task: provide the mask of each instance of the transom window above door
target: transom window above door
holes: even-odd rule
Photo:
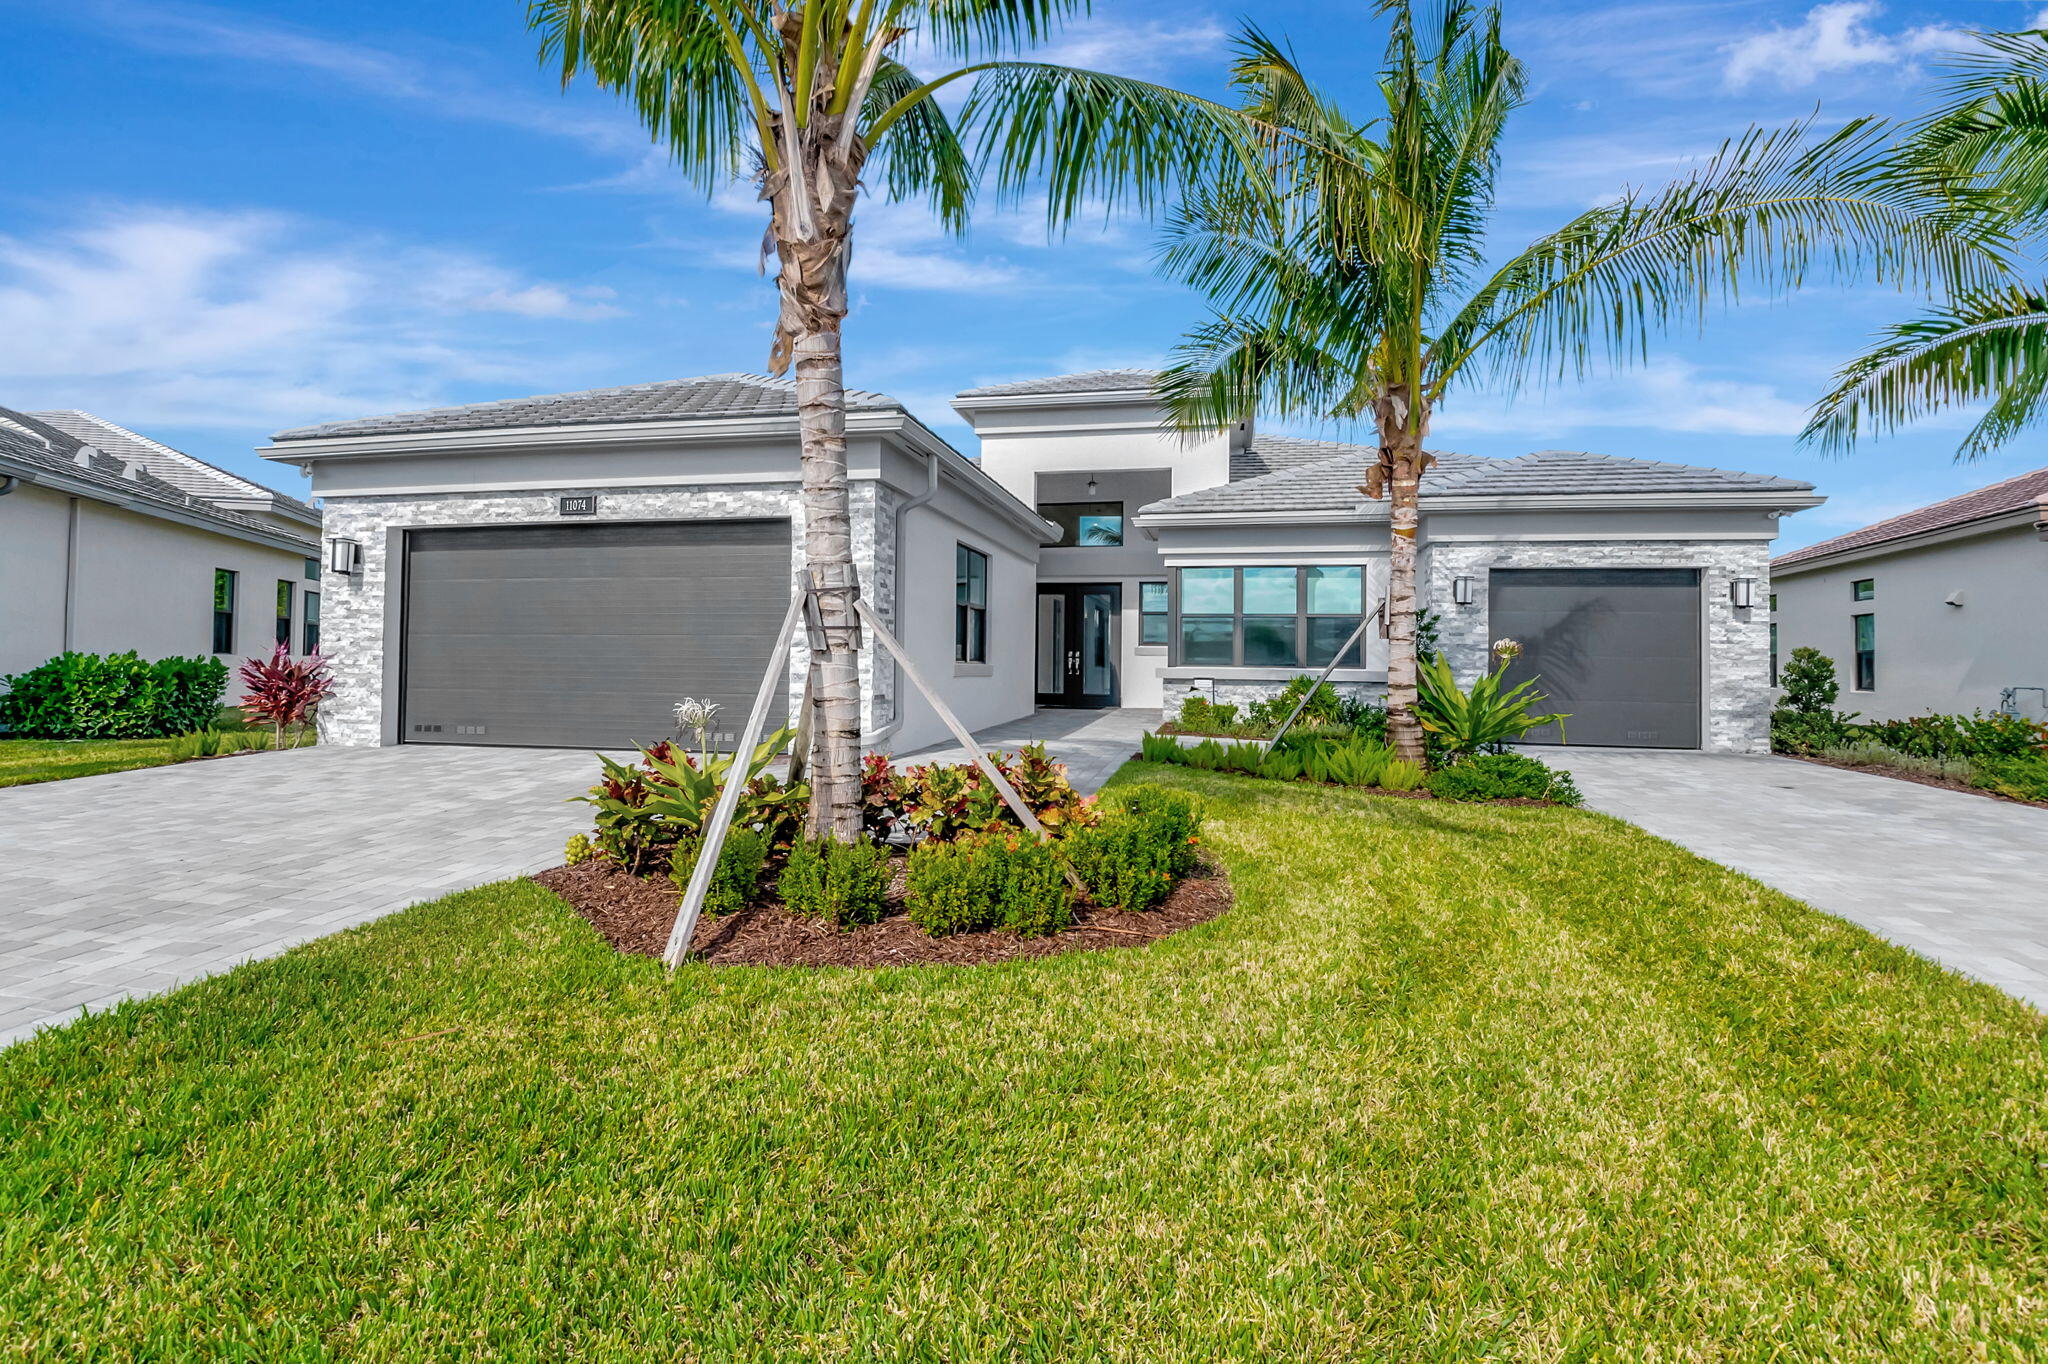
[[[1364,641],[1343,647],[1358,626],[1365,609],[1365,569],[1357,565],[1316,566],[1191,567],[1179,569],[1177,664],[1258,667],[1322,667],[1344,652],[1339,666],[1364,667]]]
[[[1060,528],[1061,536],[1055,547],[1111,547],[1124,545],[1124,504],[1120,501],[1090,501],[1082,502],[1040,504],[1037,509],[1040,515]]]

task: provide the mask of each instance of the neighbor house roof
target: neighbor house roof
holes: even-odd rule
[[[1772,561],[1774,570],[1846,552],[1860,550],[2027,509],[2035,509],[2048,521],[2048,468],[2043,468],[1881,521],[1837,537],[1785,554]]]
[[[98,416],[79,410],[52,410],[28,414],[38,421],[128,462],[134,463],[187,495],[234,510],[256,508],[274,510],[316,527],[320,522],[320,512],[303,501],[220,468]]]
[[[797,412],[795,381],[739,372],[422,410],[282,430],[273,439],[280,442],[332,437],[591,425],[698,418],[791,415]],[[849,409],[900,409],[902,405],[885,395],[848,388],[845,401]]]
[[[1439,452],[1421,482],[1424,499],[1452,497],[1526,497],[1621,493],[1811,492],[1811,484],[1771,476],[1568,451],[1542,451],[1508,460]],[[1355,509],[1363,498],[1358,489],[1378,455],[1373,447],[1326,442],[1300,442],[1299,447],[1322,446],[1339,453],[1268,473],[1198,490],[1140,508],[1140,515],[1269,512],[1323,512]],[[1254,439],[1254,452],[1276,438]]]
[[[273,543],[282,542],[309,554],[317,550],[315,541],[254,517],[224,509],[185,492],[148,470],[140,461],[124,458],[78,438],[35,416],[0,407],[0,473],[13,472],[33,483],[48,483],[140,512],[213,528],[247,539],[252,535]]]
[[[956,400],[995,397],[1078,395],[1101,393],[1149,392],[1158,378],[1158,371],[1138,368],[1096,370],[986,385],[966,390],[956,395]]]

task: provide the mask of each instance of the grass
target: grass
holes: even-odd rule
[[[0,1352],[21,1358],[642,1360],[921,1359],[2022,1359],[2048,1349],[2048,1053],[2040,1014],[1745,879],[1599,815],[1553,808],[1464,806],[1138,765],[1124,773],[1201,793],[1241,899],[1225,918],[1149,947],[995,966],[862,972],[685,968],[616,956],[548,894],[521,882],[461,894],[0,1052]]]
[[[165,765],[177,760],[173,753],[174,737],[139,739],[67,740],[0,739],[0,788]],[[268,749],[275,740],[268,731],[250,731],[261,741],[259,747]],[[297,745],[287,735],[287,746],[307,746],[315,741],[310,729]],[[241,733],[240,723],[231,727]]]

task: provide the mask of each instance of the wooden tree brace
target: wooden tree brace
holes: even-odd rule
[[[1306,691],[1269,741],[1269,753],[1289,730],[1314,695],[1327,681],[1339,662],[1359,640],[1368,626],[1376,619],[1384,620],[1386,613],[1386,602],[1384,598],[1372,614],[1363,618],[1342,646],[1334,653],[1331,661],[1317,678],[1315,685]]]

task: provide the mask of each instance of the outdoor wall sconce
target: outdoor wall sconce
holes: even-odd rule
[[[1468,606],[1474,603],[1476,591],[1476,579],[1468,576],[1454,577],[1452,588],[1452,597],[1455,604],[1461,606]]]
[[[329,541],[329,567],[331,571],[346,575],[352,575],[361,572],[362,559],[360,543],[353,540],[337,538]]]
[[[1747,577],[1740,577],[1730,580],[1730,597],[1733,606],[1738,609],[1747,609],[1754,606],[1756,579]]]

